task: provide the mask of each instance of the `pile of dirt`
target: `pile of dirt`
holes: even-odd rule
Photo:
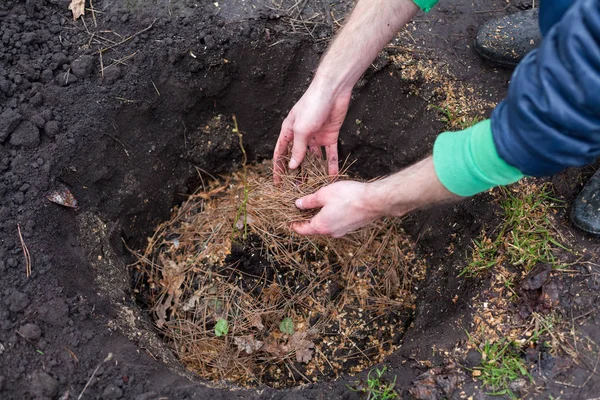
[[[266,164],[247,167],[219,181],[211,181],[174,211],[173,217],[157,229],[135,267],[140,273],[138,289],[143,302],[149,305],[158,326],[186,366],[203,377],[213,380],[229,380],[245,386],[264,385],[278,388],[339,378],[341,374],[356,374],[382,361],[397,349],[413,316],[415,297],[411,290],[425,275],[425,263],[416,256],[410,239],[404,232],[398,219],[387,219],[337,239],[325,237],[299,237],[290,230],[290,223],[305,220],[311,216],[292,207],[294,200],[331,182],[325,163],[310,154],[299,172],[284,174],[278,186],[274,184],[270,169]],[[212,123],[222,124],[224,117],[218,116]],[[337,179],[349,179],[342,174]]]

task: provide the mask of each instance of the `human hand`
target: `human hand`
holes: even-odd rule
[[[302,210],[321,208],[318,214],[309,221],[292,223],[292,229],[302,235],[325,235],[337,238],[366,225],[384,215],[370,200],[369,184],[352,181],[340,181],[324,187],[312,194],[296,200],[296,206]]]
[[[414,210],[431,204],[457,200],[461,197],[449,192],[439,180],[435,171],[433,160],[431,156],[397,173],[380,180],[367,183],[363,183],[351,181],[340,181],[324,187],[312,194],[296,200],[296,206],[302,210],[318,208],[322,209],[310,221],[293,223],[291,227],[296,233],[303,235],[327,235],[337,238],[362,227],[384,216],[402,216]]]
[[[339,94],[331,94],[329,90],[317,84],[313,83],[302,97],[295,105],[283,122],[279,137],[276,145],[273,158],[274,168],[274,179],[277,184],[280,180],[280,176],[285,170],[285,158],[288,152],[288,144],[293,143],[289,165],[289,169],[296,169],[304,159],[308,147],[314,153],[321,155],[321,146],[325,147],[328,164],[328,174],[337,176],[338,170],[338,152],[337,145],[339,132],[347,112],[352,90],[346,90]]]

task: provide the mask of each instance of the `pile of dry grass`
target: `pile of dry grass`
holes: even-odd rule
[[[158,326],[172,342],[177,353],[187,367],[210,379],[227,379],[246,385],[261,383],[284,387],[299,380],[308,382],[325,377],[336,377],[341,371],[357,372],[371,363],[379,362],[395,348],[390,341],[402,328],[373,321],[386,319],[391,310],[405,310],[412,305],[411,284],[423,274],[424,265],[418,262],[409,242],[395,219],[383,220],[340,239],[297,236],[289,228],[291,222],[309,218],[313,214],[295,209],[294,200],[331,182],[324,165],[312,156],[300,171],[284,176],[281,186],[275,187],[268,167],[264,165],[246,168],[219,181],[214,179],[174,211],[172,219],[159,227],[136,265],[146,277],[144,292],[148,297]],[[352,337],[357,330],[368,332],[361,348]],[[322,336],[333,324],[337,323],[338,336]]]

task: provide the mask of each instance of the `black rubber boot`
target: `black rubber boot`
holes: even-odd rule
[[[600,236],[600,169],[591,177],[575,200],[571,212],[571,220],[574,225],[581,230],[592,235]]]
[[[526,54],[537,47],[541,42],[542,38],[538,24],[538,9],[533,9],[515,13],[511,15],[492,20],[485,23],[479,30],[475,42],[475,49],[481,57],[497,66],[508,67],[514,68]]]

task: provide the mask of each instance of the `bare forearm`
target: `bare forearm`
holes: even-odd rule
[[[427,158],[401,171],[380,180],[370,183],[369,192],[373,194],[370,200],[372,207],[377,208],[380,215],[395,216],[401,216],[416,209],[442,202],[457,200],[461,198],[447,190],[439,180],[435,170],[432,157]]]
[[[410,0],[360,0],[354,9],[348,21],[340,32],[323,59],[317,71],[313,84],[323,89],[330,90],[333,94],[351,90],[362,74],[381,50],[393,37],[418,11],[418,7]]]
[[[340,181],[327,186],[312,194],[296,200],[296,206],[301,209],[308,209],[321,208],[320,212],[309,221],[293,224],[292,229],[301,235],[310,235],[319,234],[340,237],[348,233],[384,216],[401,216],[419,208],[438,203],[461,199],[445,188],[438,179],[434,167],[432,157],[429,157],[395,174],[380,180],[369,183],[362,183],[350,181]]]

